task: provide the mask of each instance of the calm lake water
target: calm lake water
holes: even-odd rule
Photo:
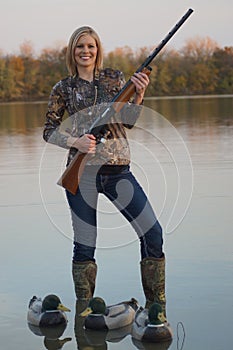
[[[132,155],[132,168],[148,195],[164,228],[164,237],[167,262],[167,314],[174,332],[174,340],[168,349],[206,350],[232,349],[233,299],[233,280],[232,276],[233,256],[232,214],[233,202],[233,96],[222,97],[153,99],[145,101],[145,109],[135,128],[129,132]],[[129,331],[121,334],[112,333],[95,336],[85,335],[75,324],[75,298],[71,276],[72,236],[69,213],[63,191],[56,183],[64,167],[67,151],[44,143],[41,136],[46,108],[46,103],[0,104],[0,137],[1,189],[0,208],[1,212],[0,279],[0,332],[1,346],[4,350],[59,349],[62,344],[34,334],[28,327],[26,317],[28,303],[33,294],[42,297],[51,292],[59,295],[64,304],[73,310],[68,314],[68,325],[60,339],[67,339],[63,349],[161,349],[167,349],[165,345],[151,347],[133,343]],[[97,255],[98,272],[96,294],[102,297],[110,304],[135,297],[144,306],[144,297],[140,281],[139,266],[140,259],[138,242],[130,227],[104,198],[99,199],[99,231]]]

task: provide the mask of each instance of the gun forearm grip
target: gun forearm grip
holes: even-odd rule
[[[126,102],[128,102],[135,92],[135,87],[133,83],[129,80],[127,85],[120,95],[119,96],[114,102],[114,110],[117,112],[119,112],[122,108]],[[141,71],[149,76],[152,70],[152,69],[149,65],[148,67],[144,67]]]

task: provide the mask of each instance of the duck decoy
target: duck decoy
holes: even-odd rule
[[[117,304],[106,306],[105,302],[102,298],[98,297],[93,297],[95,298],[90,299],[88,306],[80,315],[84,317],[85,315],[84,326],[86,329],[99,330],[108,330],[120,328],[128,325],[132,323],[134,319],[136,310],[138,309],[138,304],[137,300],[133,298],[128,301],[123,301]]]
[[[62,304],[58,296],[54,295],[55,294],[51,294],[46,296],[43,300],[35,296],[30,300],[28,309],[27,318],[28,323],[35,326],[44,327],[52,326],[62,324],[67,324],[67,317],[65,313],[71,311]]]
[[[153,303],[149,309],[139,308],[136,313],[134,321],[132,327],[132,338],[136,339],[136,340],[154,343],[165,342],[172,340],[172,333],[171,329],[164,316],[161,305],[157,303]]]

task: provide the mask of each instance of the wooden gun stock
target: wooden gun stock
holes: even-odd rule
[[[111,108],[109,108],[97,118],[87,133],[93,133],[96,137],[100,133],[103,127],[107,124],[109,119],[116,113],[120,111],[126,102],[128,102],[135,92],[135,87],[131,80],[129,79],[124,86],[120,91],[113,99]],[[78,151],[62,175],[57,184],[63,186],[67,190],[74,195],[76,194],[79,184],[79,182],[87,162],[92,156],[88,154],[82,153]],[[149,65],[152,61],[171,38],[183,24],[191,14],[194,11],[190,8],[185,14],[161,42],[146,59],[142,64],[135,72],[145,72],[148,76],[152,70]]]
[[[88,159],[90,159],[90,155],[86,153],[82,153],[78,151],[70,163],[65,170],[61,177],[58,181],[57,184],[63,187],[68,191],[74,195],[76,194],[79,185],[80,179],[81,177]]]

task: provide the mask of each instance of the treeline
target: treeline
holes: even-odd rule
[[[197,95],[202,94],[233,94],[233,47],[228,47],[220,48],[214,40],[208,38],[197,38],[189,40],[182,49],[178,51],[165,48],[156,58],[151,64],[153,71],[150,78],[151,82],[147,90],[147,96]],[[66,47],[59,49],[52,48],[43,50],[38,56],[34,56],[32,44],[26,42],[20,46],[20,54],[9,54],[5,55],[0,53],[0,101],[18,101],[22,100],[27,101],[47,99],[52,86],[58,81],[67,75],[65,60]],[[115,50],[106,54],[104,58],[104,66],[120,69],[124,72],[127,80],[132,75],[135,70],[149,54],[152,49],[147,47],[141,48],[135,51],[128,47],[114,49]]]

